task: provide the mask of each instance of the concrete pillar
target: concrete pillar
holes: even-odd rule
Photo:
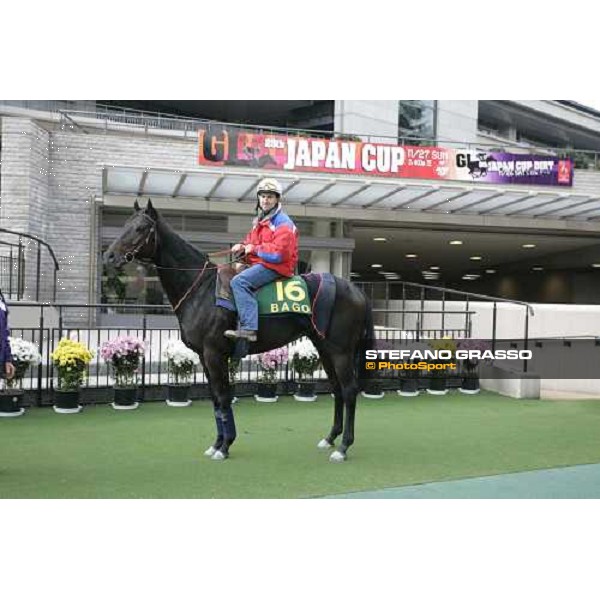
[[[334,111],[334,132],[361,136],[364,141],[388,143],[395,143],[398,131],[398,100],[336,100]]]
[[[248,232],[251,228],[252,224],[252,217],[249,215],[231,215],[227,217],[227,229],[228,233],[234,233],[238,235],[240,242]]]
[[[437,100],[437,110],[436,133],[439,146],[463,147],[467,144],[475,144],[477,139],[478,104],[478,100]]]
[[[331,257],[331,251],[321,249],[311,250],[311,270],[314,272],[332,272]],[[329,221],[325,220],[319,220],[313,223],[313,236],[328,238],[331,236],[331,226]]]

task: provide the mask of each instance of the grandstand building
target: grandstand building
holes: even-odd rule
[[[48,299],[55,280],[51,255],[32,238],[38,238],[51,246],[59,264],[56,288],[57,301],[95,303],[103,301],[164,304],[162,290],[153,269],[131,263],[122,275],[105,271],[100,258],[126,219],[136,198],[142,203],[149,198],[176,230],[203,250],[218,250],[238,241],[248,228],[255,204],[255,183],[268,172],[283,181],[286,209],[300,227],[300,270],[328,271],[360,281],[380,281],[389,288],[399,281],[425,283],[529,302],[597,304],[600,291],[600,113],[572,101],[332,101],[143,101],[135,102],[103,101],[0,101],[0,226],[16,234],[1,233],[2,289],[17,299]],[[12,281],[16,263],[35,264],[39,253],[41,289],[34,292],[35,269]]]

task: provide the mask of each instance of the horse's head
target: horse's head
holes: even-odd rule
[[[120,268],[126,263],[135,260],[153,260],[156,251],[157,235],[157,221],[159,217],[150,200],[145,209],[141,209],[136,199],[134,206],[134,212],[124,224],[121,234],[110,246],[104,254],[103,258],[105,264]]]

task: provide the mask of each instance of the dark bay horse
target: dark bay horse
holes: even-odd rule
[[[227,458],[236,433],[228,371],[228,359],[234,349],[234,343],[223,335],[225,330],[236,328],[236,314],[215,305],[216,265],[209,262],[207,256],[182,239],[160,216],[149,200],[146,209],[141,209],[136,200],[133,214],[126,222],[121,233],[104,254],[104,262],[118,268],[130,261],[136,260],[156,265],[161,283],[179,321],[182,341],[199,355],[210,385],[216,422],[217,438],[204,454],[216,460]],[[254,354],[283,346],[303,336],[307,336],[317,348],[334,392],[334,421],[330,433],[317,444],[321,448],[332,448],[336,438],[343,433],[340,447],[331,454],[330,459],[336,463],[346,459],[347,450],[354,442],[355,408],[365,349],[371,346],[374,337],[371,307],[363,292],[348,281],[335,277],[335,302],[328,331],[323,338],[318,334],[307,316],[294,314],[260,318],[257,342],[250,344],[249,353]]]

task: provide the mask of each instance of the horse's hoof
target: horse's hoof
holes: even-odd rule
[[[212,457],[215,454],[216,450],[214,446],[210,446],[204,453],[204,455],[208,457]]]
[[[317,445],[318,448],[321,449],[328,449],[334,446],[330,443],[329,443],[327,439],[322,439]]]
[[[329,461],[332,462],[340,463],[345,461],[346,459],[346,454],[343,453],[337,450],[330,455]]]
[[[212,460],[216,460],[221,461],[226,459],[227,458],[229,457],[219,450],[216,450],[212,456]]]

